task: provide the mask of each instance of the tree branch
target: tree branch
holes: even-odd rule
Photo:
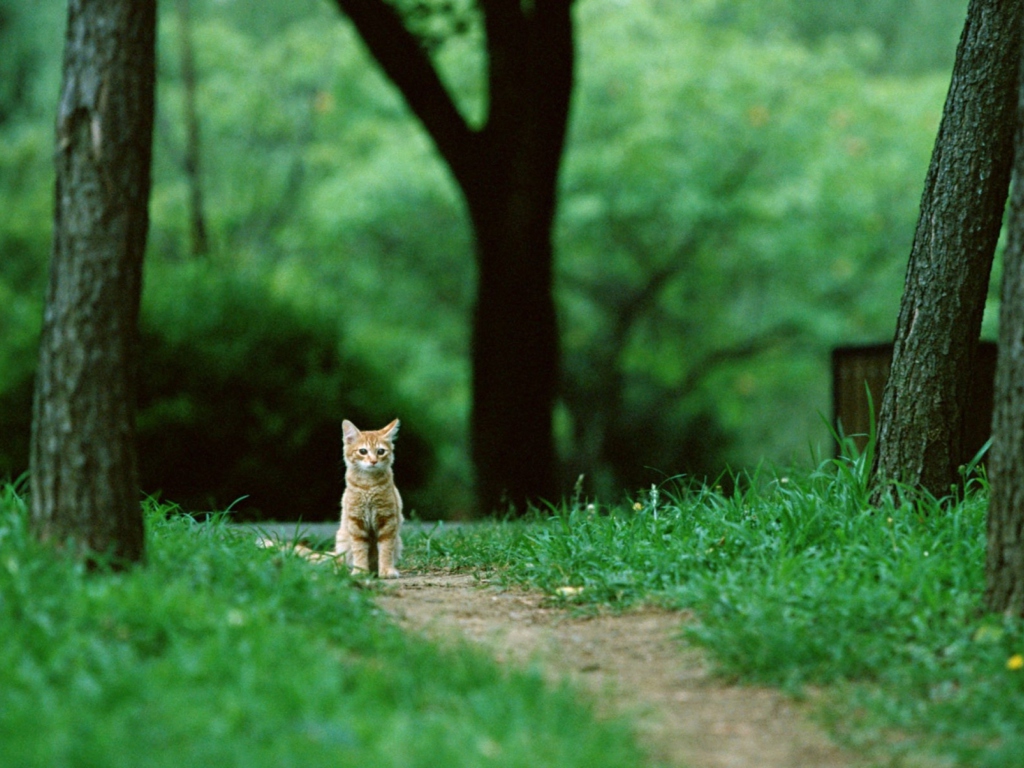
[[[791,342],[801,337],[802,331],[796,324],[785,322],[777,326],[738,342],[728,347],[712,349],[691,367],[685,378],[673,389],[677,396],[681,398],[694,391],[699,383],[713,369],[725,364],[742,361],[762,354]]]
[[[406,102],[433,140],[439,152],[461,184],[466,180],[469,169],[473,166],[478,134],[470,128],[441,79],[433,63],[415,35],[406,28],[399,12],[385,0],[335,0],[338,7],[352,22],[365,44],[388,78],[399,88]]]

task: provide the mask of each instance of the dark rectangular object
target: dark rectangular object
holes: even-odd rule
[[[832,351],[833,401],[833,426],[837,428],[841,425],[844,434],[853,438],[859,451],[864,449],[870,429],[870,411],[865,385],[870,393],[876,421],[891,366],[893,345],[890,343],[839,347]],[[964,448],[960,463],[965,464],[974,458],[991,434],[997,343],[982,340],[978,346],[965,422]]]

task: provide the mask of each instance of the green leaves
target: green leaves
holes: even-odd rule
[[[581,73],[567,158],[559,227],[561,294],[568,376],[567,403],[580,444],[603,428],[603,450],[633,439],[627,427],[655,412],[676,436],[697,416],[716,426],[725,439],[702,447],[707,466],[675,444],[676,464],[666,466],[648,453],[647,464],[667,472],[714,473],[726,462],[747,466],[765,457],[785,461],[825,435],[812,421],[815,409],[826,410],[824,355],[829,345],[889,336],[928,155],[944,96],[943,76],[883,78],[865,74],[852,53],[856,43],[840,37],[817,49],[785,34],[748,34],[741,25],[719,23],[730,3],[682,4],[635,2],[626,14],[611,2],[580,5]],[[583,457],[581,467],[594,474],[600,453]],[[661,436],[646,429],[649,446]]]
[[[811,444],[830,442],[816,415],[829,409],[826,351],[831,345],[889,338],[948,72],[927,63],[943,39],[955,44],[963,9],[953,0],[921,7],[878,0],[856,8],[778,0],[768,3],[586,0],[575,5],[579,63],[557,224],[557,286],[564,357],[559,439],[570,478],[583,471],[601,494],[649,484],[663,472],[715,476],[725,464],[748,467],[764,457],[787,462]],[[432,423],[441,459],[437,485],[463,509],[471,482],[466,436],[470,378],[468,329],[473,297],[472,241],[462,200],[430,143],[335,7],[315,2],[249,4],[193,0],[203,192],[213,260],[232,270],[258,272],[278,294],[334,314],[353,354],[386,371],[403,398]],[[47,0],[29,17],[12,5],[4,38],[17,43],[0,70],[30,60],[31,90],[17,116],[0,127],[0,400],[24,402],[22,351],[31,352],[41,310],[52,214],[52,119],[63,5]],[[189,191],[182,165],[185,136],[177,15],[170,4],[161,15],[160,78],[149,263],[187,258]],[[446,38],[432,54],[466,114],[479,115],[486,100],[480,36],[470,2],[401,2],[428,34]],[[0,414],[6,434],[23,428]],[[904,67],[906,51],[924,58]],[[24,445],[6,451],[24,457]]]

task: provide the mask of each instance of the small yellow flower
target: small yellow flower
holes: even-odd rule
[[[640,511],[643,509],[643,505],[639,502],[635,502],[633,506],[633,510],[636,511]]]
[[[1009,658],[1006,664],[1008,670],[1015,671],[1021,670],[1024,666],[1024,657],[1020,654],[1015,654]]]

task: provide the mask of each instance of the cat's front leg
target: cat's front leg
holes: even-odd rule
[[[331,553],[336,556],[347,556],[350,549],[350,535],[343,520],[336,534],[334,548]]]
[[[367,533],[356,526],[349,529],[348,544],[348,550],[346,561],[351,567],[353,575],[360,572],[367,573],[371,570],[369,565],[371,541]]]
[[[378,553],[379,559],[378,576],[383,579],[398,578],[400,575],[399,571],[394,567],[395,562],[400,551],[400,546],[396,547],[397,536],[378,539]]]

